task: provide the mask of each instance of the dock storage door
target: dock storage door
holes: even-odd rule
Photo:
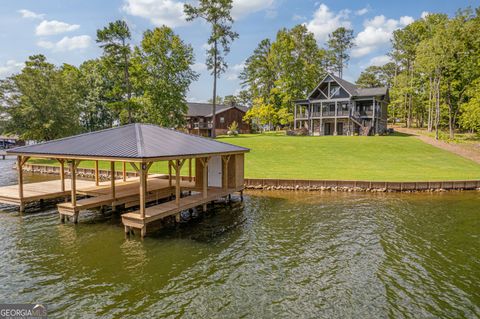
[[[222,163],[221,156],[212,156],[209,162],[208,167],[208,186],[211,187],[222,187]]]

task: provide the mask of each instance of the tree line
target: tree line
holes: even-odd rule
[[[26,139],[49,140],[82,132],[98,130],[120,124],[136,122],[148,122],[169,127],[181,127],[187,109],[186,94],[190,85],[199,76],[192,68],[195,61],[192,47],[166,26],[145,31],[139,45],[132,45],[129,27],[124,21],[118,20],[97,31],[97,42],[104,52],[99,58],[85,61],[78,67],[67,64],[57,66],[51,63],[42,55],[34,55],[29,58],[21,72],[0,81],[0,104],[2,119],[0,127],[5,132],[17,134]],[[356,82],[361,87],[388,86],[390,90],[389,120],[393,123],[403,122],[407,126],[425,127],[430,131],[448,128],[452,139],[457,128],[480,133],[480,9],[459,11],[451,18],[444,14],[429,14],[394,32],[392,41],[391,62],[381,66],[371,66],[363,71]],[[230,15],[233,0],[199,0],[195,6],[186,4],[184,8],[187,20],[203,19],[211,28],[207,43],[206,66],[213,76],[212,105],[214,115],[217,103],[249,105],[245,119],[261,126],[274,126],[290,127],[293,121],[294,101],[306,98],[328,71],[341,76],[349,61],[349,51],[354,45],[353,30],[341,27],[330,34],[325,47],[321,46],[304,24],[279,30],[275,38],[262,40],[247,60],[240,76],[242,90],[237,94],[222,98],[217,96],[217,80],[228,67],[225,57],[229,52],[231,43],[239,36],[232,28],[233,20]]]
[[[278,31],[275,40],[265,39],[260,42],[250,57],[246,60],[244,69],[240,75],[241,80],[244,90],[239,93],[239,100],[248,99],[251,106],[245,118],[261,126],[290,126],[293,121],[294,100],[305,99],[309,92],[314,89],[320,80],[329,72],[335,73],[341,76],[349,60],[349,50],[353,45],[353,30],[341,27],[330,33],[326,48],[320,47],[313,34],[309,32],[305,25],[297,25],[290,29],[285,28]]]
[[[186,43],[167,26],[158,27],[144,32],[139,45],[132,45],[130,29],[125,21],[118,20],[97,31],[96,42],[104,52],[99,58],[85,61],[78,67],[68,64],[57,66],[49,62],[44,55],[31,55],[25,63],[25,67],[20,72],[0,81],[0,129],[4,132],[18,135],[23,139],[44,141],[85,132],[94,131],[122,124],[137,122],[146,122],[174,128],[179,127],[183,124],[187,108],[186,97],[190,84],[200,76],[192,68],[195,61],[192,46]],[[233,0],[200,0],[196,6],[186,5],[184,9],[188,21],[202,17],[211,27],[211,32],[208,42],[206,65],[214,77],[213,96],[216,96],[217,79],[228,67],[224,57],[229,52],[231,42],[239,36],[232,29],[233,20],[230,15]],[[215,115],[215,103],[213,103],[213,112]]]
[[[449,136],[453,140],[456,130],[460,129],[465,131],[480,132],[480,7],[474,11],[470,9],[460,10],[451,18],[444,14],[429,14],[400,30],[395,31],[392,42],[392,50],[389,55],[393,61],[383,66],[367,68],[359,77],[357,84],[368,87],[383,85],[390,86],[390,98],[389,115],[391,122],[403,122],[408,127],[425,127],[430,132],[435,131],[438,140],[440,128],[448,128]]]

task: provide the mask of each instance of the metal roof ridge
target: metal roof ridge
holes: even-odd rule
[[[135,123],[136,139],[138,157],[145,157],[145,146],[143,137],[142,128],[141,130],[142,125],[138,123]]]

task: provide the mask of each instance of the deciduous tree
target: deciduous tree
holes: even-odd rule
[[[207,59],[206,64],[208,69],[212,71],[213,78],[212,111],[212,137],[215,137],[215,128],[217,85],[217,80],[221,73],[225,72],[228,66],[225,57],[230,51],[230,46],[233,41],[238,38],[238,34],[232,30],[233,20],[231,16],[232,0],[199,0],[197,6],[185,4],[184,9],[188,21],[200,18],[204,20],[211,25],[211,33],[207,42],[210,47],[207,51]]]

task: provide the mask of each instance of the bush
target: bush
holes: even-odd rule
[[[235,136],[239,134],[238,129],[238,123],[235,121],[233,121],[231,125],[228,128],[228,132],[226,133],[230,136]]]

